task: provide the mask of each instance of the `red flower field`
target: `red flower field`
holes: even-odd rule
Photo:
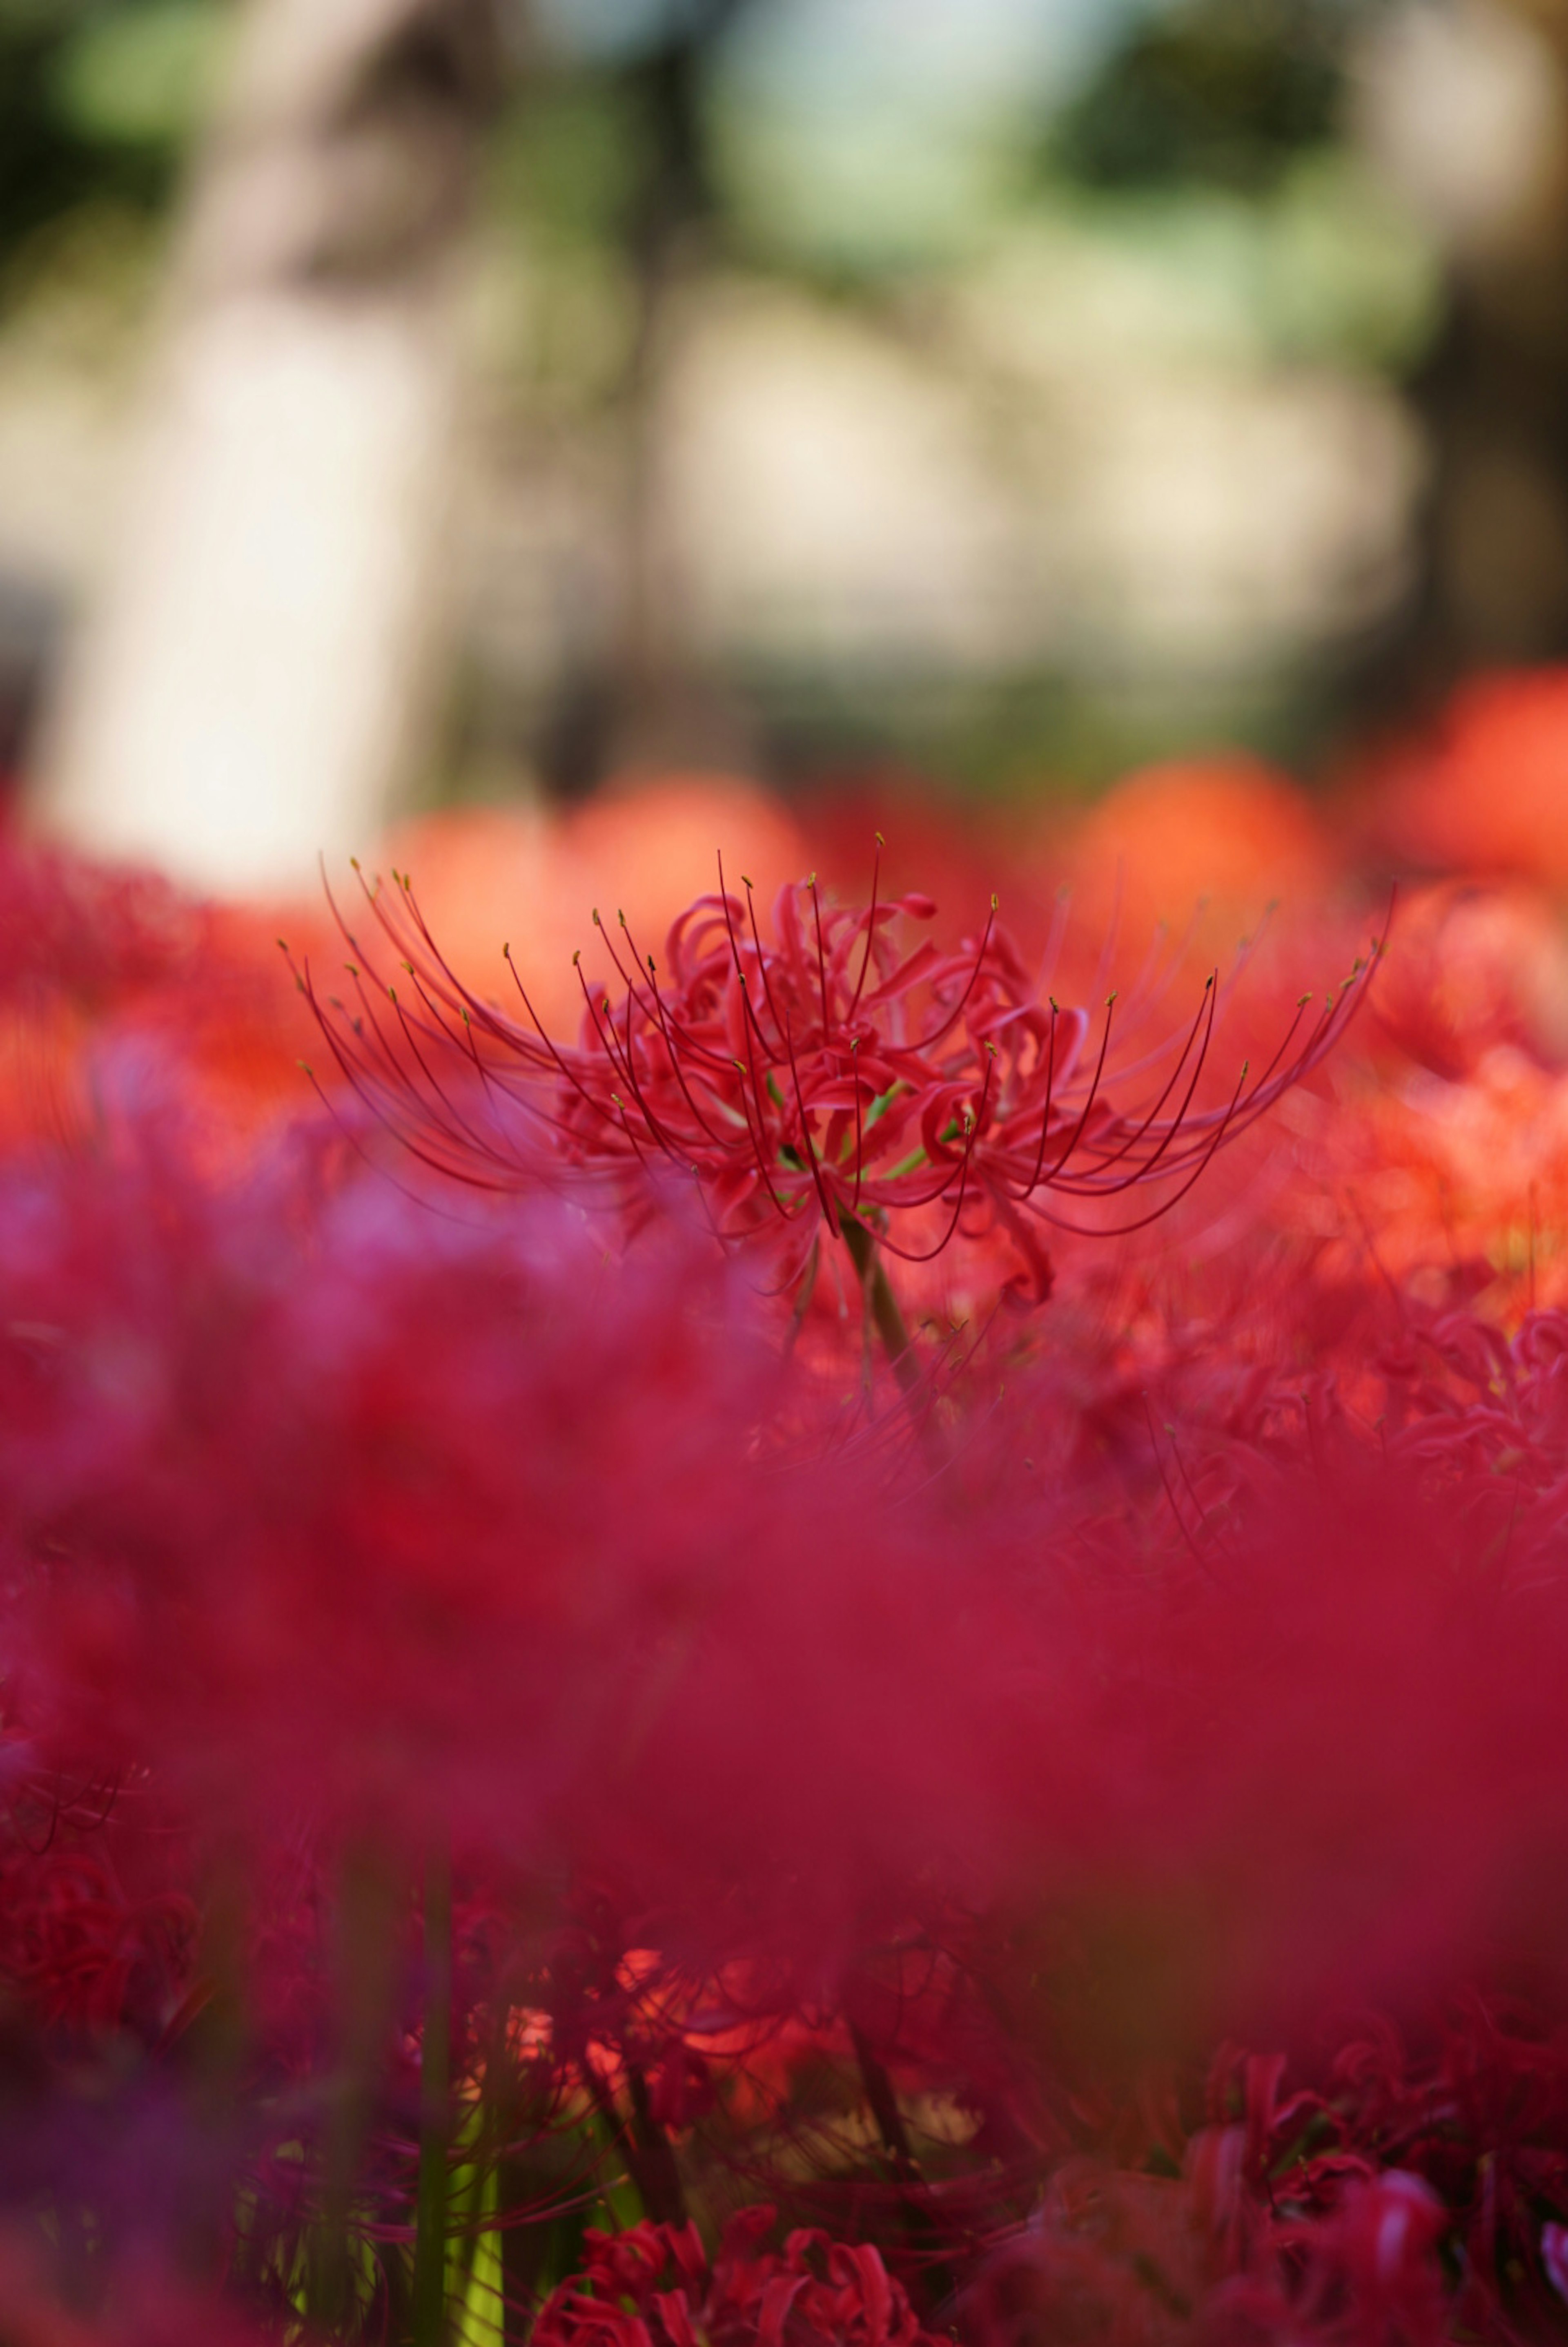
[[[1245,761],[1152,771],[1071,821],[957,817],[867,788],[817,812],[680,780],[566,817],[431,817],[321,907],[221,910],[12,841],[0,853],[0,2338],[27,2347],[320,2339],[494,2347],[1018,2347],[1552,2341],[1568,2336],[1568,971],[1553,808],[1568,796],[1568,702],[1549,676],[1474,687],[1445,726],[1315,801]]]

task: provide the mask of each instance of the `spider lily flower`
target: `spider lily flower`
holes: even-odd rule
[[[697,2347],[704,2340],[776,2342],[785,2347],[936,2347],[933,2338],[921,2328],[901,2283],[888,2272],[875,2246],[834,2240],[819,2229],[793,2229],[780,2251],[766,2246],[776,2218],[773,2207],[759,2203],[731,2217],[710,2268],[695,2228],[639,2224],[616,2238],[590,2229],[585,2237],[585,2272],[561,2286],[542,2307],[534,2333],[541,2347]]]
[[[952,952],[904,941],[901,923],[925,923],[936,908],[917,894],[850,908],[823,901],[815,876],[780,890],[765,942],[749,881],[718,887],[675,922],[661,961],[644,950],[624,912],[610,926],[595,911],[610,975],[592,981],[576,957],[584,1009],[575,1044],[548,1034],[505,948],[517,1009],[478,999],[456,976],[425,922],[407,875],[361,887],[399,975],[390,981],[348,928],[350,998],[321,995],[308,963],[295,971],[344,1079],[372,1115],[429,1168],[479,1189],[506,1192],[578,1180],[633,1212],[659,1176],[692,1181],[714,1233],[726,1243],[771,1242],[791,1278],[806,1269],[822,1233],[845,1237],[862,1269],[868,1228],[889,1255],[911,1264],[931,1261],[955,1237],[1005,1234],[1027,1260],[1037,1297],[1050,1284],[1039,1225],[1128,1233],[1169,1210],[1226,1146],[1323,1059],[1354,1015],[1383,940],[1319,1006],[1304,994],[1267,1066],[1242,1070],[1220,1100],[1203,1086],[1226,983],[1211,973],[1190,1019],[1173,1035],[1150,1032],[1175,971],[1155,957],[1128,1002],[1111,995],[1097,1014],[1044,996],[992,906],[981,933]],[[1104,1226],[1105,1205],[1148,1185],[1153,1203]]]

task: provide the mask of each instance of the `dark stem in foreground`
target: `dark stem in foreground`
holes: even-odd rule
[[[426,1984],[421,2071],[421,2123],[416,2207],[416,2229],[410,2328],[412,2347],[441,2347],[445,2330],[446,2233],[450,2118],[450,2055],[453,1913],[450,1861],[444,1853],[433,1853],[427,1861],[424,1897],[423,1947]]]

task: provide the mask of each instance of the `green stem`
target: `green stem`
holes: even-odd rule
[[[308,2279],[308,2310],[321,2332],[336,2332],[348,2323],[351,2293],[351,2231],[355,2184],[379,2084],[382,2045],[395,2002],[392,1960],[402,1899],[395,1875],[372,1843],[351,1847],[343,1857],[339,1887],[335,1959],[339,2045],[322,2148],[322,2205]]]
[[[871,1231],[860,1220],[840,1208],[840,1225],[853,1265],[868,1299],[872,1319],[901,1389],[912,1401],[922,1383],[917,1355]]]
[[[450,2023],[452,1980],[452,1890],[450,1862],[444,1854],[433,1854],[427,1861],[424,1899],[423,1949],[426,1977],[426,1999],[422,2047],[421,2127],[410,2332],[412,2347],[441,2347],[445,2331],[447,2175],[450,2125]]]

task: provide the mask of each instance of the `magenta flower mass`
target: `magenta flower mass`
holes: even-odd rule
[[[531,969],[494,1002],[406,879],[370,888],[340,979],[317,938],[271,992],[249,928],[13,851],[0,879],[30,924],[0,1120],[0,2338],[30,2347],[331,2342],[373,2347],[1396,2347],[1552,2341],[1568,2330],[1567,1296],[1557,1250],[1562,1077],[1467,908],[1417,897],[1410,966],[1384,970],[1386,883],[1359,874],[1218,969],[1159,945],[1130,970],[1021,884],[1017,935],[991,915],[962,937],[911,890],[843,903],[823,876],[783,888],[765,917],[749,880],[697,898],[658,943],[616,915],[566,1031]],[[1533,1103],[1526,1221],[1491,1135],[1500,1097]],[[1431,980],[1470,938],[1475,981],[1451,1017]]]

